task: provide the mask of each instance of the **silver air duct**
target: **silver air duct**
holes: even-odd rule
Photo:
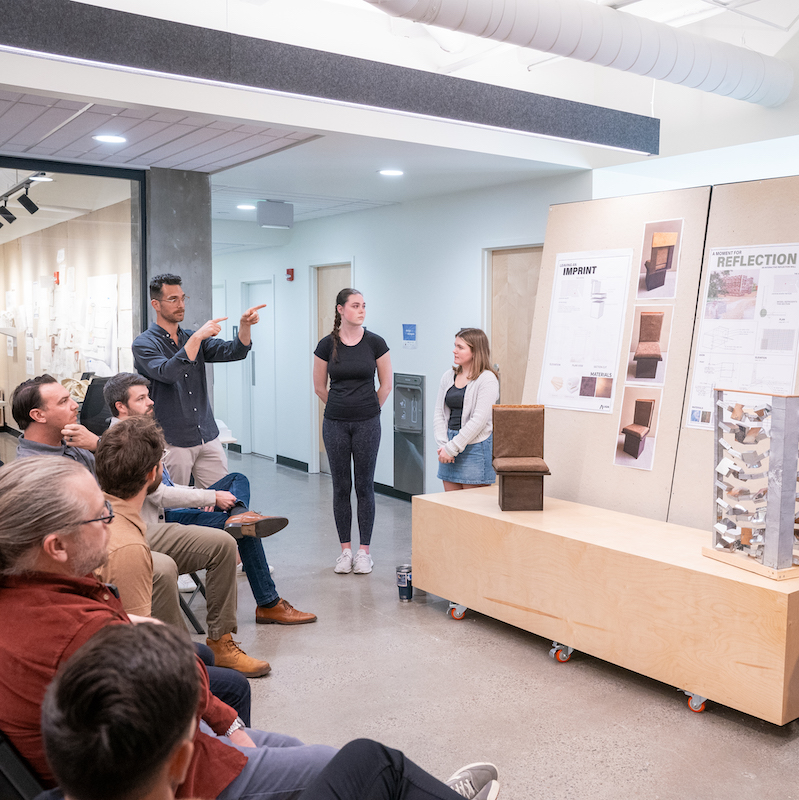
[[[793,85],[793,71],[785,62],[741,47],[709,39],[583,0],[365,0],[393,16],[613,68],[770,107],[780,106],[787,98]]]

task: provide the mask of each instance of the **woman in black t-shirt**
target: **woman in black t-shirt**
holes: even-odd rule
[[[371,572],[373,564],[369,551],[375,513],[374,474],[381,433],[380,409],[391,391],[392,373],[389,349],[383,338],[364,329],[365,301],[359,291],[347,287],[337,294],[334,330],[319,342],[315,351],[313,378],[315,392],[325,404],[323,438],[329,461],[333,485],[333,511],[342,551],[336,562],[334,572],[365,574]],[[350,499],[352,485],[351,462],[354,467],[360,547],[353,558],[351,545],[352,509]],[[375,390],[374,377],[376,371],[380,388]]]

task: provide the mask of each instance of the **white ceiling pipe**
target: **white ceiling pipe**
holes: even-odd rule
[[[374,6],[393,16],[605,66],[770,107],[781,105],[789,96],[793,83],[793,70],[785,62],[741,47],[709,39],[584,0],[365,0]]]

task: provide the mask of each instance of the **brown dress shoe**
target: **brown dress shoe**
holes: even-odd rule
[[[252,511],[248,511],[237,515],[230,516],[225,524],[224,529],[235,538],[246,536],[262,538],[270,536],[286,527],[289,522],[287,518],[278,516],[265,516]]]
[[[276,605],[272,608],[260,607],[256,607],[256,623],[267,624],[274,623],[278,624],[291,625],[301,624],[315,622],[318,618],[313,614],[299,611],[294,608],[285,599],[280,599]]]
[[[229,632],[217,640],[206,639],[206,643],[213,652],[215,659],[215,666],[233,669],[250,678],[264,676],[270,672],[271,667],[268,662],[255,659],[247,655],[232,638]]]

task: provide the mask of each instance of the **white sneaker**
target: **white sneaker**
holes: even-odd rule
[[[353,562],[352,550],[348,548],[342,551],[341,555],[337,558],[334,573],[343,574],[352,572]]]
[[[179,592],[186,593],[193,593],[197,587],[197,586],[189,574],[181,574],[178,578],[178,586]]]
[[[499,792],[499,786],[496,766],[489,762],[479,762],[465,766],[452,775],[445,783],[448,787],[468,800],[494,800]]]
[[[367,574],[372,571],[373,561],[368,553],[364,549],[359,549],[354,559],[353,570],[354,574]]]

